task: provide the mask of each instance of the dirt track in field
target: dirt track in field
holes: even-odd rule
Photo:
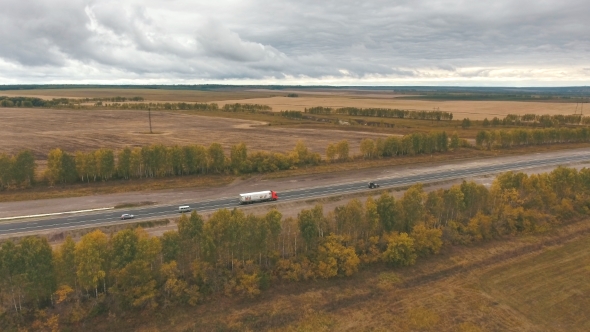
[[[245,142],[250,150],[259,150],[285,152],[292,149],[298,140],[303,140],[312,151],[323,154],[328,144],[344,139],[349,141],[351,154],[357,154],[361,139],[383,137],[383,134],[362,133],[347,131],[270,127],[261,122],[190,115],[167,112],[152,112],[152,127],[154,134],[149,134],[148,115],[146,111],[122,110],[64,110],[44,109],[0,108],[0,151],[12,154],[24,149],[33,151],[37,159],[43,160],[51,149],[58,148],[68,152],[95,150],[101,148],[121,149],[126,146],[142,146],[151,144],[178,145],[200,144],[207,146],[214,142],[221,143],[226,149],[241,142]]]

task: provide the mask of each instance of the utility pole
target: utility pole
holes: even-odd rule
[[[150,134],[153,134],[152,130],[151,117],[151,108],[148,108],[149,125],[150,129]]]

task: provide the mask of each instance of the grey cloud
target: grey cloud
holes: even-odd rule
[[[23,1],[5,0],[0,11],[0,60],[13,64],[25,72],[31,67],[42,68],[48,77],[77,80],[78,76],[71,76],[75,68],[88,68],[137,81],[159,77],[183,80],[254,80],[300,78],[321,80],[326,77],[343,80],[448,78],[485,79],[500,75],[512,77],[540,75],[530,68],[543,69],[543,73],[561,79],[558,68],[568,68],[582,80],[587,75],[590,25],[586,24],[590,8],[584,0],[557,1],[507,0],[484,2],[453,0],[347,1],[271,0],[197,2],[185,0],[166,2],[150,0],[95,1],[91,0]],[[0,79],[13,80],[14,71],[4,69],[0,64]]]

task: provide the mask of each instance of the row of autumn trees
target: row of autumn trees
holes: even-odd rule
[[[117,152],[113,150],[104,148],[88,152],[69,153],[58,148],[50,151],[47,158],[47,166],[44,177],[51,184],[64,184],[68,183],[106,181],[113,179],[135,179],[174,176],[231,173],[237,174],[264,173],[317,165],[323,162],[344,162],[352,158],[348,141],[343,140],[327,146],[326,153],[327,160],[323,160],[320,154],[309,150],[302,141],[298,142],[293,150],[286,153],[268,152],[260,151],[248,152],[247,146],[243,143],[231,146],[229,157],[219,143],[214,143],[207,147],[199,145],[177,146],[154,145],[124,149]],[[410,134],[402,137],[394,136],[375,140],[366,139],[361,142],[361,153],[363,158],[369,159],[440,152],[444,152],[459,147],[460,140],[455,132],[450,138],[445,132]],[[34,179],[35,163],[30,152],[24,151],[15,156],[0,154],[0,188],[17,187],[28,184]]]
[[[321,161],[321,155],[310,151],[303,142],[299,141],[293,151],[286,153],[259,152],[248,153],[246,145],[242,143],[232,146],[228,157],[219,143],[212,143],[208,148],[200,145],[176,146],[153,145],[142,147],[126,148],[116,153],[110,149],[101,149],[91,152],[78,152],[73,155],[59,149],[51,150],[48,155],[47,168],[45,175],[49,183],[69,183],[77,181],[104,181],[114,178],[124,179],[139,178],[148,178],[197,174],[217,174],[229,172],[240,173],[269,172],[311,165],[318,165]]]
[[[590,124],[590,117],[581,115],[582,114],[556,115],[551,115],[547,114],[543,115],[533,114],[526,114],[522,115],[512,114],[508,114],[507,116],[501,119],[497,117],[492,118],[492,120],[484,119],[482,123],[483,127],[496,126],[525,126],[556,127],[562,125],[579,125],[581,124],[586,125]]]
[[[101,98],[82,98],[78,99],[66,98],[55,98],[48,100],[35,97],[12,97],[0,96],[0,107],[33,107],[46,108],[59,107],[82,108],[91,106],[98,107],[106,107],[119,109],[156,110],[190,110],[213,111],[236,112],[247,112],[251,113],[272,111],[272,107],[267,105],[255,104],[245,104],[241,103],[227,104],[221,107],[216,103],[190,103],[182,102],[174,103],[166,102],[162,103],[152,102],[144,102],[144,97],[121,97],[121,96]]]
[[[356,199],[327,213],[318,205],[312,209],[300,211],[297,218],[285,218],[275,209],[263,216],[247,215],[240,210],[218,210],[206,221],[196,212],[179,218],[177,230],[164,233],[162,237],[151,237],[141,229],[127,229],[108,236],[98,230],[84,236],[76,244],[69,236],[59,248],[53,249],[44,237],[26,237],[17,242],[5,241],[0,248],[0,318],[0,330],[35,320],[37,328],[49,324],[75,324],[90,316],[136,310],[149,311],[159,308],[206,303],[219,296],[254,296],[276,283],[350,276],[363,267],[378,262],[383,262],[393,267],[412,265],[419,258],[438,253],[443,245],[481,241],[522,233],[546,232],[565,222],[590,215],[590,169],[579,170],[560,167],[549,173],[530,176],[522,173],[504,173],[498,177],[489,189],[471,182],[425,193],[419,184],[411,187],[398,200],[385,192],[376,200],[370,197],[363,203]]]
[[[437,111],[399,110],[401,109],[373,108],[365,108],[349,107],[335,108],[318,106],[316,107],[305,108],[303,112],[313,114],[342,114],[352,116],[381,117],[386,118],[402,118],[428,120],[453,120],[453,114],[449,112]]]
[[[478,132],[476,136],[476,145],[481,148],[484,147],[488,149],[495,148],[506,148],[514,146],[540,145],[543,144],[568,143],[590,142],[590,128],[582,127],[584,128],[555,128],[533,129],[490,130],[492,131],[483,130]]]

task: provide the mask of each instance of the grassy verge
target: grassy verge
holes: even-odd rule
[[[559,151],[571,149],[590,147],[590,143],[573,143],[571,144],[564,144],[544,145],[523,147],[500,150],[483,150],[468,148],[461,148],[456,151],[429,155],[405,156],[392,158],[371,160],[364,160],[360,159],[342,163],[330,163],[317,166],[266,174],[264,179],[274,179],[305,175],[330,173],[342,171],[349,171],[391,166],[408,165],[419,165],[423,166],[428,164],[444,162],[496,157],[528,154]]]
[[[123,203],[119,204],[114,207],[116,209],[124,209],[138,207],[151,205],[155,204],[155,202],[145,201],[144,202],[134,203]]]
[[[0,202],[32,200],[54,198],[63,198],[107,194],[156,190],[179,188],[203,188],[218,187],[226,185],[232,182],[237,177],[230,175],[210,175],[208,176],[191,176],[175,177],[154,179],[122,180],[99,183],[81,184],[77,184],[58,187],[35,187],[23,190],[15,191],[8,191],[0,193]]]

